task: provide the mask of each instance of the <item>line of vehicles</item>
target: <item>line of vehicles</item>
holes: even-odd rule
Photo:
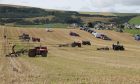
[[[87,31],[88,32],[95,36],[97,38],[103,39],[104,40],[108,40],[110,41],[113,40],[106,35],[102,33],[99,33],[94,30],[87,27],[85,27],[81,26],[80,29],[81,30]]]
[[[109,41],[113,40],[106,35],[102,33],[99,33],[92,29],[87,27],[81,26],[80,25],[80,30],[83,30],[88,32],[95,36],[97,38],[99,38],[105,40],[111,40]],[[134,38],[136,41],[140,41],[140,34],[136,34],[135,33]],[[122,33],[124,31],[121,29],[117,29],[116,32],[118,32]]]

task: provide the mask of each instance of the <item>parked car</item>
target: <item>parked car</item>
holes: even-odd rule
[[[104,34],[99,33],[95,32],[97,33],[93,32],[92,34],[97,38],[102,38],[102,35]]]
[[[135,34],[134,38],[135,36],[135,40],[139,41],[140,39],[140,35],[136,34]]]

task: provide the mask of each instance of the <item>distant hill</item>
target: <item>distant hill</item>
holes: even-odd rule
[[[31,25],[35,25],[49,23],[57,23],[55,22],[60,23],[80,23],[82,22],[80,18],[78,17],[79,13],[74,11],[66,11],[50,10],[44,9],[32,7],[23,6],[9,5],[0,4],[0,23],[4,24],[7,23],[5,24],[10,23],[16,24]]]
[[[139,24],[140,26],[140,16],[138,16],[133,18],[128,22],[131,24]]]
[[[25,6],[12,5],[4,4],[0,4],[0,24],[3,25],[11,24],[15,26],[16,25],[43,25],[47,23],[48,24],[60,23],[63,24],[73,24],[71,23],[83,24],[91,22],[99,21],[106,22],[111,22],[122,23],[127,22],[132,18],[138,15],[139,14],[132,14],[122,13],[124,14],[118,13],[102,13],[96,12],[98,13],[90,12],[83,12],[69,11],[51,10],[38,8]]]
[[[112,13],[115,14],[117,16],[139,16],[140,14],[140,13]]]
[[[0,4],[0,7],[6,6],[13,7],[22,8],[20,7],[24,8],[22,7],[27,8],[25,7],[30,8],[27,6],[22,6],[16,5],[4,4]]]
[[[127,16],[140,15],[140,13],[116,13],[104,12],[78,12],[81,14],[87,14],[94,15],[98,15],[111,16]]]
[[[41,16],[56,15],[54,16],[60,15],[64,15],[69,14],[73,15],[78,14],[77,12],[73,12],[67,11],[66,12],[62,11],[56,11],[54,10],[52,11],[39,8],[29,7],[23,6],[9,5],[4,5],[0,4],[0,18],[22,18],[37,17]]]
[[[0,18],[21,18],[30,17],[43,16],[41,15],[45,13],[45,11],[43,10],[38,8],[26,7],[22,6],[8,5],[4,5],[0,4]]]

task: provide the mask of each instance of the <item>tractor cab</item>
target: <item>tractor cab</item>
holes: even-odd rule
[[[120,45],[119,41],[117,41],[117,44],[113,44],[112,46],[113,50],[117,51],[121,50],[119,51],[124,51],[125,49],[123,45]]]

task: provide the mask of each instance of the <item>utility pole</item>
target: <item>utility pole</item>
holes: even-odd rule
[[[5,55],[6,57],[7,51],[6,52],[7,43],[7,34],[6,36],[7,32],[7,30],[4,26],[3,37],[3,55]]]

